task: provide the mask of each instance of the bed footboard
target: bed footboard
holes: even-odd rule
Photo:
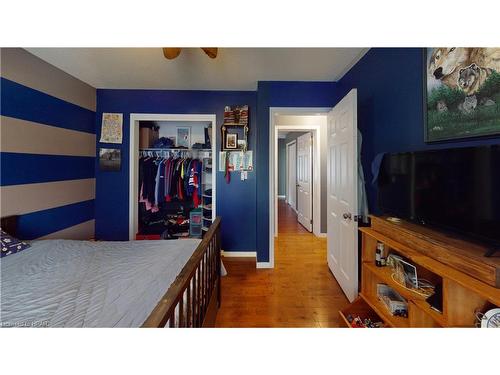
[[[217,217],[192,255],[182,270],[158,304],[141,327],[214,327],[216,314],[221,302],[220,275],[221,263],[220,232],[220,218]]]

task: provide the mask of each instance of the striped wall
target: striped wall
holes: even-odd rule
[[[96,149],[95,126],[96,92],[94,88],[19,48],[1,48],[0,53],[0,208],[0,216],[20,215],[18,233],[21,239],[54,238],[87,239],[94,237],[95,217],[94,209],[95,193],[95,163]]]

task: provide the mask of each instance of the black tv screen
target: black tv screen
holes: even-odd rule
[[[379,170],[378,185],[378,204],[384,213],[422,224],[436,227],[454,232],[463,236],[473,238],[494,246],[500,245],[500,145],[484,146],[391,154],[385,154]]]

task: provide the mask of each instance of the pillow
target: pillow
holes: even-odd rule
[[[2,258],[8,255],[16,253],[30,247],[30,245],[11,236],[0,228],[0,238],[1,246],[0,257]]]

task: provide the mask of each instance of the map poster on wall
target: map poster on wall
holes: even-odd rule
[[[123,113],[103,113],[101,131],[101,135],[100,142],[107,143],[122,144],[122,135]]]

